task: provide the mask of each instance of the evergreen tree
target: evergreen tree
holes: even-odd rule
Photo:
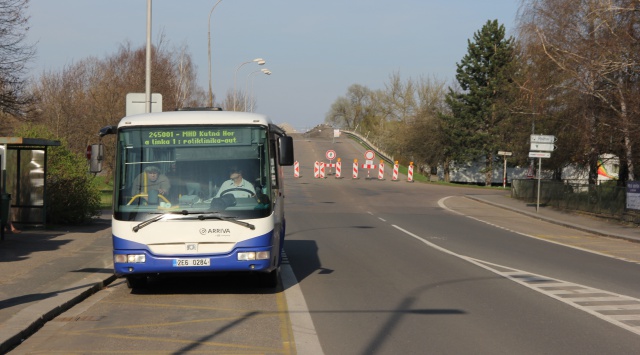
[[[459,92],[450,88],[445,100],[451,111],[450,115],[441,116],[443,133],[447,134],[448,154],[451,159],[459,161],[485,158],[485,185],[491,185],[493,165],[497,151],[507,149],[511,116],[509,108],[515,99],[513,79],[516,68],[515,44],[513,37],[505,38],[505,27],[494,20],[486,23],[468,42],[468,52],[457,65],[456,79],[460,87]]]

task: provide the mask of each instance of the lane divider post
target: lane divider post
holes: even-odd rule
[[[358,179],[358,160],[356,159],[354,159],[353,166],[353,170],[352,179]]]
[[[341,177],[341,158],[337,158],[336,167],[335,179],[336,178],[338,179],[343,177]]]
[[[314,178],[319,178],[319,162],[317,161],[315,161],[314,166]]]
[[[413,162],[410,162],[410,164],[408,168],[408,178],[407,182],[414,182],[413,178],[413,174],[414,168]]]
[[[296,161],[294,163],[294,176],[295,178],[299,178],[300,176],[300,168],[299,163],[300,162]]]
[[[381,159],[380,161],[378,175],[378,180],[384,180],[384,161]]]
[[[393,169],[392,181],[398,181],[399,165],[398,161],[395,161]]]

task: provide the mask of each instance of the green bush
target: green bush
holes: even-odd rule
[[[55,224],[84,224],[100,214],[101,193],[97,181],[88,172],[86,159],[81,155],[70,151],[65,140],[55,137],[45,126],[25,124],[16,131],[16,135],[28,138],[37,138],[61,141],[61,146],[48,148],[46,181],[47,185],[46,194],[47,207],[46,214],[47,222]]]

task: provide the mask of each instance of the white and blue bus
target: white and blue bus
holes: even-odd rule
[[[196,109],[134,115],[123,118],[117,126],[109,126],[102,129],[99,135],[116,134],[116,146],[112,227],[114,267],[117,276],[126,277],[129,287],[144,287],[150,276],[169,273],[213,272],[251,272],[257,274],[261,285],[267,287],[277,287],[285,233],[283,172],[281,166],[293,165],[293,139],[265,116],[251,113]],[[240,184],[236,185],[238,174],[242,174]]]

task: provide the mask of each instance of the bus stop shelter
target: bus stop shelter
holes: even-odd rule
[[[46,183],[47,161],[47,148],[51,146],[60,146],[60,141],[49,140],[36,138],[10,137],[0,137],[1,174],[0,183],[0,240],[4,239],[5,226],[11,222],[15,224],[36,227],[46,225]]]

